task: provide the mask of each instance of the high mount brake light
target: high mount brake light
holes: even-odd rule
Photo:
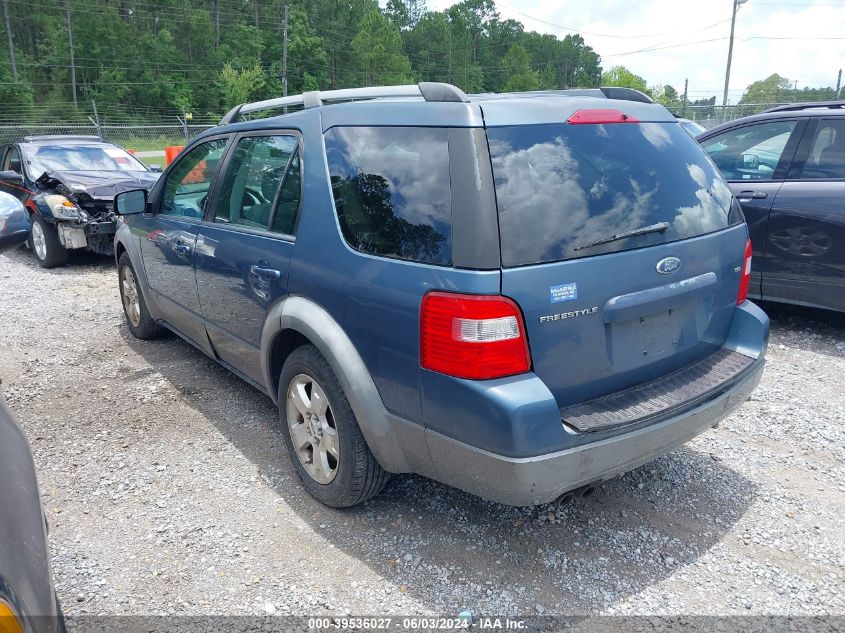
[[[745,247],[744,258],[738,295],[737,300],[737,306],[747,300],[747,296],[750,282],[752,258],[752,248],[751,241],[748,240]]]
[[[639,123],[639,120],[624,113],[616,109],[580,109],[573,114],[566,120],[570,124],[605,124],[628,123]]]
[[[520,309],[511,299],[496,295],[471,295],[443,292],[430,292],[422,299],[420,317],[420,350],[421,366],[426,369],[461,378],[474,379],[491,379],[528,372],[531,364],[525,329]]]

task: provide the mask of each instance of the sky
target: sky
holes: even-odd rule
[[[707,0],[694,3],[674,0],[495,0],[502,19],[511,18],[522,22],[526,30],[554,34],[561,38],[570,33],[579,32],[602,59],[603,69],[622,64],[645,79],[649,85],[670,84],[682,94],[685,79],[689,79],[689,96],[691,100],[717,95],[717,104],[722,102],[732,6],[732,0]],[[737,13],[728,102],[736,103],[749,83],[777,73],[797,83],[797,87],[835,87],[838,69],[845,68],[845,0],[746,0]],[[428,9],[440,11],[453,4],[455,0],[428,0]]]

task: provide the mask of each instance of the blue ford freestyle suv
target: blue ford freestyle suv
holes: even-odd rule
[[[121,297],[131,333],[145,340],[170,329],[276,401],[292,461],[306,489],[321,502],[340,508],[362,502],[380,491],[391,473],[415,472],[498,502],[523,506],[552,501],[563,493],[620,474],[654,458],[715,425],[745,400],[761,378],[769,319],[746,298],[750,267],[748,231],[739,207],[718,170],[668,111],[635,91],[616,89],[469,96],[447,83],[316,92],[239,106],[185,148],[152,190],[125,191],[115,199],[124,220],[115,241]]]

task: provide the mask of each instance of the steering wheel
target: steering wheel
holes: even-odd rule
[[[245,187],[243,197],[243,206],[253,206],[257,204],[261,204],[267,202],[261,192],[255,189],[249,187]]]

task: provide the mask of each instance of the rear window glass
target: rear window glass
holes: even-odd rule
[[[571,125],[566,123],[492,128],[488,132],[499,211],[502,257],[505,266],[564,260],[643,247],[678,240],[716,231],[743,220],[726,182],[693,139],[676,123],[651,123],[595,125]],[[649,226],[655,231],[591,246],[595,242]]]
[[[326,132],[325,141],[330,177],[336,210],[343,235],[349,245],[357,250],[370,254],[441,265],[450,265],[452,260],[451,237],[451,202],[447,132],[441,128],[391,127],[335,127]]]

